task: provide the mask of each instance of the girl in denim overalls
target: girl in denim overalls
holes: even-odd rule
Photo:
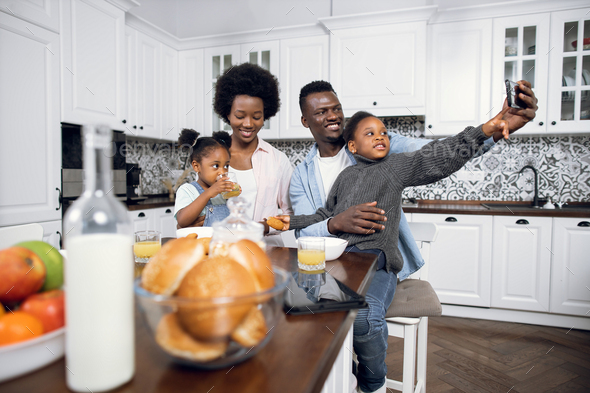
[[[200,137],[196,131],[189,129],[183,129],[179,138],[180,146],[191,146],[191,152],[190,160],[193,168],[198,175],[198,180],[191,183],[184,184],[176,191],[175,216],[179,228],[198,226],[211,226],[215,222],[225,219],[230,214],[225,200],[220,193],[231,191],[233,184],[225,175],[228,171],[230,159],[231,136],[225,131],[214,132],[212,137]]]

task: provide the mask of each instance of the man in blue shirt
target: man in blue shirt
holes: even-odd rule
[[[290,184],[290,198],[295,216],[313,214],[317,209],[324,206],[334,180],[343,169],[357,163],[346,147],[342,134],[344,126],[344,116],[341,103],[329,82],[315,81],[308,84],[301,89],[299,100],[302,115],[301,120],[304,127],[309,128],[316,142],[302,163],[298,165],[293,173]],[[369,308],[360,310],[354,324],[353,341],[359,364],[357,375],[361,392],[385,391],[384,385],[386,373],[385,359],[387,346],[387,329],[384,316],[393,298],[398,277],[401,281],[420,268],[424,263],[410,230],[405,216],[402,211],[399,227],[399,248],[404,259],[404,266],[397,276],[382,269],[377,271],[366,296]],[[296,232],[296,236],[332,236],[342,232],[368,234],[384,229],[384,211],[377,207],[378,200],[352,207],[340,214]],[[510,132],[514,132],[535,117],[537,100],[528,81],[518,81],[517,102],[523,109],[511,109],[503,119],[509,122]],[[390,152],[399,153],[416,151],[432,140],[408,138],[393,133],[390,137]],[[499,133],[486,141],[481,153],[488,151],[503,135]],[[354,247],[350,251],[362,251]],[[385,258],[381,252],[378,258]]]

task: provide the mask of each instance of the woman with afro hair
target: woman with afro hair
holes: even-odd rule
[[[270,230],[264,219],[279,214],[279,209],[285,214],[293,214],[289,198],[289,184],[293,169],[286,155],[273,147],[259,137],[258,133],[263,126],[265,120],[272,118],[278,112],[280,105],[278,81],[270,72],[255,64],[244,63],[227,69],[218,79],[215,88],[214,109],[224,122],[230,125],[232,132],[231,154],[229,171],[235,173],[242,190],[241,196],[250,201],[250,209],[248,213],[253,220],[264,224],[266,234]],[[279,242],[273,245],[282,245],[279,237],[272,237]]]

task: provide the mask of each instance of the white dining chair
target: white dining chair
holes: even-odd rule
[[[404,338],[403,373],[403,381],[398,381],[390,379],[386,379],[386,387],[406,393],[426,393],[426,385],[427,345],[428,323],[428,316],[441,316],[442,310],[440,302],[433,288],[428,282],[428,271],[430,247],[431,243],[435,241],[438,231],[436,224],[432,223],[417,223],[409,222],[410,229],[419,247],[425,263],[421,269],[406,280],[399,282],[392,302],[386,314],[386,319],[389,336]],[[416,371],[417,367],[417,379],[415,385]]]
[[[0,249],[6,248],[11,246],[19,242],[31,240],[43,240],[43,227],[37,223],[28,224],[15,226],[4,227],[0,227]]]

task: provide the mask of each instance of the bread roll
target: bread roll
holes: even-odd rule
[[[152,257],[143,270],[141,278],[141,283],[143,288],[153,293],[169,296],[174,294],[186,273],[198,263],[204,259],[205,255],[205,251],[203,246],[198,239],[183,238],[179,238],[168,242],[163,246],[159,252]]]
[[[248,348],[255,346],[263,340],[267,332],[267,326],[262,312],[257,306],[253,306],[248,313],[242,322],[231,334],[231,338],[239,344]]]
[[[205,254],[209,255],[209,246],[211,241],[211,237],[206,237],[202,238],[199,238],[198,240],[199,244],[202,244],[204,248],[205,252]]]
[[[284,228],[284,223],[280,220],[274,217],[269,217],[266,222],[271,227],[277,230],[278,230],[282,231]]]
[[[246,269],[248,270],[254,279],[254,284],[257,292],[262,292],[274,287],[274,275],[271,262],[267,255],[254,241],[243,239],[229,246],[229,257],[242,265]]]
[[[255,281],[249,271],[237,262],[227,257],[213,257],[205,260],[195,266],[186,274],[177,291],[177,296],[195,299],[209,299],[219,297],[231,297],[247,295],[256,292]],[[180,306],[178,313],[180,325],[190,334],[197,339],[207,341],[224,340],[242,321],[252,306],[253,302],[238,302],[217,305],[213,304],[203,305],[197,301],[193,304]]]
[[[164,350],[172,355],[194,361],[204,362],[213,360],[224,355],[228,345],[228,341],[221,341],[212,343],[200,342],[196,340],[188,334],[180,327],[176,313],[171,313],[164,316],[160,321],[156,330],[156,341]]]

